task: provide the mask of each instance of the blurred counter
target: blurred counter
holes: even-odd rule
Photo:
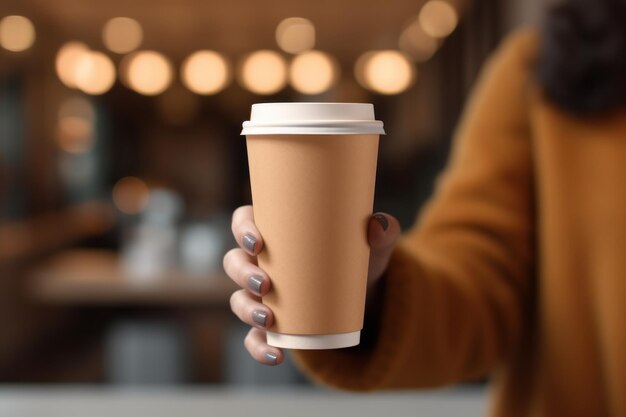
[[[222,272],[202,277],[191,276],[175,269],[150,280],[136,280],[125,272],[117,253],[104,250],[69,250],[60,253],[32,270],[32,296],[43,303],[69,305],[73,304],[110,305],[122,304],[139,305],[149,304],[154,305],[182,305],[227,306],[229,297],[236,287]]]
[[[469,388],[426,392],[400,392],[376,394],[349,394],[312,389],[271,389],[182,388],[144,389],[99,388],[78,386],[60,388],[47,386],[30,388],[5,386],[0,389],[0,416],[23,417],[60,417],[75,416],[108,417],[145,416],[158,417],[173,416],[198,417],[217,416],[284,417],[332,416],[347,415],[359,417],[401,416],[439,417],[456,416],[473,417],[484,416],[486,409],[485,390]]]
[[[122,255],[116,252],[100,249],[72,249],[57,252],[32,267],[28,273],[28,295],[43,314],[64,314],[65,321],[57,326],[68,338],[61,349],[55,351],[48,348],[59,343],[57,333],[47,331],[48,338],[28,343],[40,350],[31,355],[44,363],[37,366],[32,359],[24,359],[24,367],[37,375],[52,364],[51,376],[30,379],[34,382],[58,381],[63,372],[77,370],[88,373],[77,382],[86,383],[104,381],[112,383],[149,384],[177,384],[190,381],[208,383],[223,382],[223,363],[232,363],[223,358],[232,354],[223,350],[235,319],[228,309],[230,296],[237,286],[221,271],[197,274],[176,266],[149,276],[138,276],[125,267]],[[74,358],[82,355],[88,359],[82,363]]]

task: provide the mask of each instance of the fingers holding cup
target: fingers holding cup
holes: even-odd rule
[[[231,227],[233,235],[235,239],[241,248],[251,255],[257,255],[262,250],[263,244],[263,240],[254,222],[253,210],[251,204],[237,208],[233,213]]]
[[[266,333],[263,331],[256,328],[252,328],[244,340],[244,345],[245,347],[253,358],[260,363],[272,366],[274,365],[278,365],[284,361],[284,353],[281,349],[274,347],[268,345],[266,341]]]
[[[227,252],[223,259],[223,267],[226,273],[236,284],[258,296],[266,295],[270,288],[270,279],[264,271],[256,265],[256,258],[250,255],[241,248],[234,248]]]

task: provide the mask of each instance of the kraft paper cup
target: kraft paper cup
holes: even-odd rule
[[[255,222],[264,240],[264,247],[258,258],[259,267],[266,271],[272,281],[272,290],[262,300],[274,313],[274,323],[267,333],[268,344],[278,347],[301,349],[328,349],[358,345],[363,322],[370,247],[367,242],[367,224],[372,213],[379,135],[384,133],[382,122],[375,120],[373,105],[357,103],[269,103],[252,105],[251,120],[244,122],[242,133],[246,138]]]

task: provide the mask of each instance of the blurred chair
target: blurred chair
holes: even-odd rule
[[[175,323],[164,321],[143,321],[125,321],[114,323],[108,334],[106,351],[107,377],[108,381],[114,384],[133,385],[172,385],[189,381],[188,342],[185,332]]]

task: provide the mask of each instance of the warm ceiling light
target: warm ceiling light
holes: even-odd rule
[[[363,88],[370,89],[370,86],[365,76],[365,70],[369,61],[376,53],[375,51],[369,51],[364,53],[356,60],[354,68],[354,75],[356,80]]]
[[[447,36],[453,32],[458,23],[458,16],[454,7],[447,2],[442,0],[431,0],[424,5],[420,11],[419,16],[419,23],[426,34],[427,34],[435,38],[442,38]]]
[[[404,91],[414,82],[415,76],[415,68],[406,56],[398,51],[389,50],[375,52],[365,63],[364,74],[365,82],[367,86],[374,91],[382,94],[391,95],[400,93]]]
[[[225,58],[220,54],[216,52],[207,50],[202,50],[194,53],[185,60],[182,65],[181,76],[183,84],[192,91],[198,94],[207,95],[215,94],[224,89],[230,78],[230,68]]]
[[[128,53],[138,48],[143,40],[143,30],[139,22],[134,19],[126,17],[116,17],[111,19],[104,25],[102,35],[103,41],[106,47],[113,52],[121,54]]]
[[[113,62],[103,52],[91,51],[82,55],[76,63],[74,78],[75,84],[79,89],[88,94],[95,95],[99,95],[108,91],[113,85],[115,81],[115,68]]]
[[[127,72],[123,77],[130,88],[143,95],[157,95],[166,90],[172,81],[173,73],[172,66],[168,59],[160,53],[153,51],[143,51],[137,52],[130,56],[128,61],[124,68]]]
[[[121,179],[114,185],[112,193],[112,198],[115,205],[120,211],[126,214],[139,214],[146,206],[149,199],[149,189],[145,182],[138,178],[134,177],[126,177]]]
[[[266,95],[274,94],[282,89],[286,85],[287,77],[287,66],[285,60],[279,53],[269,50],[261,50],[250,54],[245,58],[241,67],[240,76],[240,81],[243,86],[250,91],[257,94]]]
[[[289,74],[290,83],[294,89],[301,93],[314,95],[322,93],[330,89],[338,78],[338,66],[335,61],[330,55],[320,51],[309,51],[296,56],[291,63]]]
[[[10,51],[17,52],[23,51],[29,49],[33,44],[35,40],[35,28],[31,21],[26,17],[15,15],[7,16],[0,20],[0,46]]]
[[[419,23],[418,19],[416,19],[404,29],[399,39],[399,49],[401,50],[413,58],[416,62],[424,62],[431,58],[437,50],[438,46],[437,40],[425,33]]]
[[[315,28],[311,21],[307,19],[299,17],[292,17],[282,20],[277,26],[275,35],[278,46],[287,53],[300,53],[312,49],[315,45]]]
[[[63,45],[59,50],[56,56],[55,64],[57,75],[62,82],[68,87],[72,88],[76,88],[76,66],[83,56],[89,53],[89,50],[85,44],[75,41],[64,43]]]

